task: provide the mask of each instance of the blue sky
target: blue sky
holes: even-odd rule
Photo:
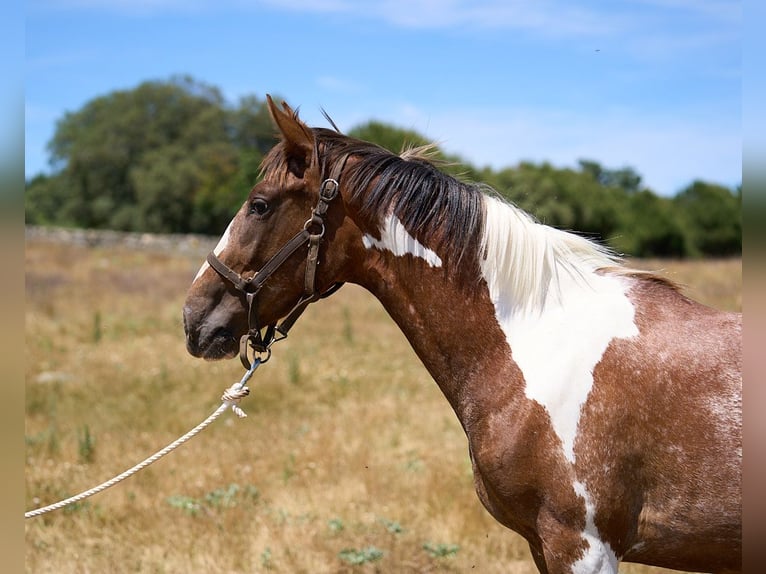
[[[143,81],[185,74],[218,87],[233,105],[242,95],[280,94],[312,125],[326,125],[319,108],[324,107],[343,131],[372,118],[417,131],[476,165],[512,166],[523,160],[575,167],[578,159],[593,159],[610,168],[630,166],[643,176],[645,184],[661,195],[673,194],[696,178],[732,186],[741,182],[742,155],[741,3],[717,0],[566,1],[562,0],[286,0],[27,0],[26,9],[25,116],[25,170],[27,177],[48,169],[46,146],[64,112],[77,110],[93,98],[118,89],[131,89]]]

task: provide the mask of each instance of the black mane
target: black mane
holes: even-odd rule
[[[457,268],[466,254],[476,254],[482,237],[484,220],[483,195],[481,185],[464,183],[441,171],[426,157],[413,152],[397,155],[377,145],[343,135],[337,132],[322,128],[314,128],[313,132],[317,141],[317,148],[322,151],[321,164],[323,173],[329,173],[332,165],[342,156],[348,154],[358,160],[349,166],[344,174],[345,184],[352,190],[351,201],[361,213],[382,217],[391,212],[402,222],[406,229],[422,243],[438,253],[448,268]]]

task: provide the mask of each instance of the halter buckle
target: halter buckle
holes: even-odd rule
[[[333,178],[326,178],[322,183],[320,187],[319,194],[321,199],[328,202],[333,200],[337,196],[339,189],[339,184],[337,180]]]

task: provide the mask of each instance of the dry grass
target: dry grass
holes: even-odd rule
[[[124,572],[535,572],[524,540],[491,520],[474,494],[465,438],[456,418],[399,331],[374,299],[358,288],[347,286],[338,295],[312,308],[254,377],[251,396],[242,404],[250,417],[241,421],[228,414],[191,442],[136,476],[86,502],[26,522],[26,569],[35,573]],[[221,391],[242,375],[238,361],[207,363],[189,357],[184,350],[180,311],[186,288],[202,257],[80,247],[33,242],[26,249],[26,508],[48,504],[104,481],[181,435],[216,408]],[[741,262],[734,260],[702,263],[649,262],[649,268],[663,267],[699,297],[716,306],[741,308]],[[624,572],[659,572],[650,568],[625,565]]]

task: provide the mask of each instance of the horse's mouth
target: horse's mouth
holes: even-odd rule
[[[192,333],[187,333],[186,338],[186,347],[188,352],[193,356],[207,360],[219,360],[232,358],[238,354],[239,350],[239,345],[238,340],[231,331],[222,327],[216,329],[209,335],[205,337],[194,337]]]

